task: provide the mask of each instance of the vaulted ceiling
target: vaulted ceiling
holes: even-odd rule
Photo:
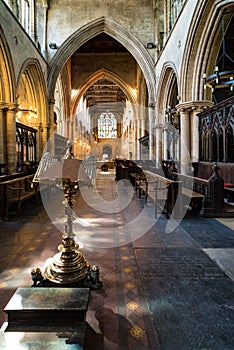
[[[125,105],[126,97],[122,90],[115,84],[109,80],[108,80],[104,78],[99,80],[88,89],[84,95],[84,99],[85,97],[87,102],[88,107],[99,104],[100,103],[112,103],[123,102]]]

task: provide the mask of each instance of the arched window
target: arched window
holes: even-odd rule
[[[117,138],[117,122],[115,117],[113,114],[113,113],[108,112],[104,112],[99,116],[98,121],[98,138]]]
[[[24,28],[29,35],[30,32],[30,8],[29,1],[27,0],[23,0],[22,3],[22,24]]]
[[[34,25],[34,23],[31,23],[30,16],[30,11],[34,12],[34,2],[31,0],[14,0],[16,1],[10,0],[4,0],[5,2],[14,14],[21,24],[27,33],[32,37],[32,34],[31,29]]]

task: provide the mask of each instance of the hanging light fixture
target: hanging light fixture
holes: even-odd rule
[[[220,102],[218,99],[225,99],[225,94],[226,96],[234,90],[234,69],[229,69],[229,67],[234,68],[234,61],[226,51],[225,34],[225,25],[224,16],[229,13],[224,11],[222,14],[222,27],[221,25],[222,33],[222,52],[216,63],[213,74],[207,76],[205,72],[203,75],[203,85],[205,91],[207,87],[211,89],[214,104],[215,103]],[[229,63],[228,65],[225,65],[225,61]],[[218,91],[220,96],[217,99]]]

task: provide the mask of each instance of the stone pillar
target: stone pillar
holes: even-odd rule
[[[8,174],[12,174],[12,173],[16,172],[16,164],[17,161],[16,156],[16,113],[17,105],[15,104],[9,104],[8,107],[6,114],[6,137],[7,141],[6,145],[7,155],[7,164]]]
[[[34,42],[35,44],[36,42],[36,15],[35,17],[36,10],[34,6],[37,6],[33,4],[34,5],[30,6],[30,35],[32,39]]]
[[[199,119],[194,110],[194,112],[191,117],[191,158],[193,162],[195,162],[199,161],[199,129],[198,131],[199,123]],[[198,113],[199,113],[199,111],[195,111]]]
[[[149,109],[149,160],[153,160],[153,156],[154,152],[153,147],[153,143],[154,125],[153,126],[154,122],[154,106],[152,103],[152,107],[150,104]]]
[[[181,173],[184,174],[191,174],[191,168],[190,143],[190,118],[189,111],[185,109],[182,109],[180,113],[180,118],[181,138]]]
[[[134,123],[133,126],[133,138],[134,148],[134,152],[133,159],[137,159],[137,137],[136,128],[137,130],[136,120],[134,120],[133,123]]]
[[[38,131],[36,135],[37,144],[36,145],[36,159],[39,160],[41,159],[44,149],[45,145],[43,142],[44,129],[43,124],[42,122],[39,122],[37,127]]]
[[[223,131],[223,157],[222,161],[227,162],[228,160],[228,156],[227,158],[228,153],[227,146],[228,146],[228,142],[226,140],[226,133],[225,126],[222,127]]]
[[[163,132],[163,159],[166,160],[168,159],[168,133],[167,126],[165,126]]]
[[[65,122],[65,136],[68,138],[70,138],[70,120],[68,117]],[[82,131],[83,136],[84,134],[84,132]],[[83,131],[83,126],[82,129]]]
[[[61,122],[61,135],[64,136],[66,135],[66,121],[63,119]]]
[[[47,142],[47,150],[52,154],[50,155],[54,155],[55,148],[54,147],[54,109],[55,100],[54,99],[50,99],[49,102],[49,116],[46,124],[46,128],[47,134],[46,132]]]
[[[140,134],[141,126],[141,119],[137,119],[137,141],[141,136],[141,132]]]
[[[12,11],[17,19],[19,20],[19,11],[18,2],[15,0],[13,0],[11,6],[12,7]]]
[[[47,37],[47,31],[48,13],[48,2],[46,0],[44,1],[43,2],[44,16],[43,33],[43,42],[42,53],[46,61],[48,60],[48,56]]]
[[[0,163],[6,163],[7,156],[6,145],[6,122],[4,110],[4,106],[3,105],[1,106],[0,104],[0,131],[1,129],[0,136]]]
[[[74,143],[74,128],[73,130],[74,126],[74,122],[72,120],[70,123],[70,131],[69,136],[70,134],[70,138]]]
[[[156,128],[156,167],[160,167],[161,166],[162,154],[162,127],[158,125]]]
[[[62,135],[62,123],[61,119],[58,119],[57,122],[57,133],[61,135]]]
[[[191,162],[195,162],[199,160],[199,129],[198,131],[199,124],[199,120],[197,116],[198,113],[204,110],[204,108],[210,107],[214,104],[210,101],[191,101],[189,102],[183,103],[176,106],[176,109],[180,112],[181,144],[181,163],[183,166],[183,161]],[[184,149],[187,148],[187,151]],[[187,167],[190,168],[190,166]]]
[[[136,128],[136,137],[137,135],[136,139],[137,153],[136,155],[138,160],[139,158],[140,160],[140,145],[139,141],[140,135],[140,130],[141,120],[139,119],[137,119]]]
[[[145,136],[145,119],[142,119],[141,122],[141,137]]]

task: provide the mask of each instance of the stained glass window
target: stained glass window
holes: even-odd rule
[[[98,119],[98,138],[117,138],[117,122],[115,116],[113,115],[114,114],[109,112],[105,112],[101,114]]]

